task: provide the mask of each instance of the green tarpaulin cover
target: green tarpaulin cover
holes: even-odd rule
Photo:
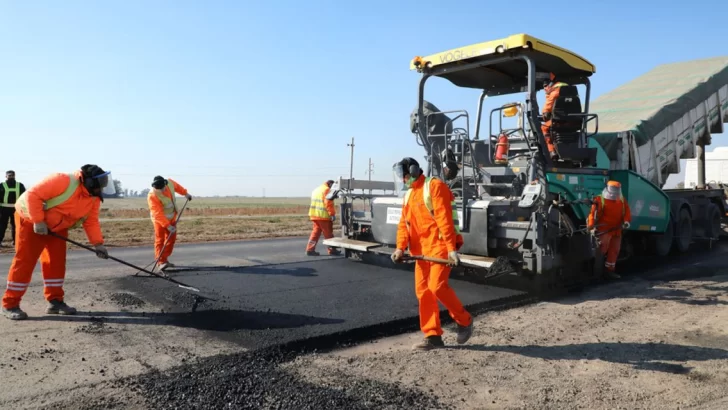
[[[637,146],[642,146],[658,135],[661,131],[676,121],[723,86],[728,83],[728,56],[713,58],[661,65],[641,76],[594,100],[590,105],[590,112],[598,114],[598,134],[592,137],[604,148],[610,158],[615,159],[617,148],[616,133],[631,131],[634,136]]]

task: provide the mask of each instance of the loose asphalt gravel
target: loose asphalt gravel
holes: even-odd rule
[[[342,378],[333,384],[325,386],[310,383],[279,368],[279,365],[294,357],[294,353],[285,353],[273,348],[226,356],[216,356],[176,368],[166,372],[152,372],[138,377],[117,381],[116,387],[127,388],[143,397],[150,408],[165,409],[302,409],[412,409],[416,408],[439,409],[450,408],[440,403],[437,397],[393,384],[363,379]]]

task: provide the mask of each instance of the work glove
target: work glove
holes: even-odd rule
[[[449,252],[448,257],[449,265],[454,266],[458,266],[460,263],[460,259],[457,251],[453,251]]]
[[[626,229],[627,229],[631,226],[629,222],[625,221],[623,224],[623,228]]]
[[[176,227],[172,225],[169,225],[167,228],[167,230],[171,233],[175,233],[176,231]]]
[[[334,216],[331,216],[331,221],[334,222],[335,222],[336,218],[335,214]]]
[[[391,260],[395,263],[399,263],[401,260],[403,256],[403,251],[399,249],[397,249],[391,256]]]
[[[48,233],[48,229],[47,225],[43,220],[42,222],[36,223],[33,225],[33,229],[36,234],[43,235],[47,235]]]
[[[193,200],[192,199],[192,197],[189,193],[185,195],[186,199],[189,201]]]
[[[108,259],[108,252],[107,248],[103,245],[96,245],[95,248],[96,256],[102,259]]]

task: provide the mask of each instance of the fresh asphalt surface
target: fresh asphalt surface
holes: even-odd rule
[[[142,273],[134,277],[135,270],[110,260],[97,259],[92,252],[77,250],[68,252],[66,283],[81,285],[85,282],[96,282],[112,293],[127,292],[147,302],[143,312],[126,312],[127,321],[153,321],[175,326],[193,327],[240,344],[246,348],[256,348],[387,323],[395,320],[411,318],[412,324],[417,325],[418,306],[414,291],[413,272],[365,264],[338,257],[309,257],[304,254],[306,238],[286,239],[194,244],[178,244],[170,260],[180,267],[200,267],[196,270],[172,273],[173,278],[200,289],[202,294],[217,299],[202,303],[192,312],[194,292],[186,291],[167,281]],[[452,279],[450,283],[466,306],[519,294],[514,290],[474,284]],[[110,255],[142,267],[154,262],[152,247],[134,248],[110,248]],[[0,255],[0,267],[5,277],[13,255]],[[43,286],[39,263],[30,286]],[[86,315],[104,317],[115,312],[90,312]],[[67,292],[68,304],[73,304],[73,293]],[[318,250],[325,253],[325,248],[319,244]]]

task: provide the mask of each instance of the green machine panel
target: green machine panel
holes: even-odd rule
[[[669,198],[662,190],[640,175],[632,171],[626,170],[611,170],[609,173],[610,179],[620,182],[622,186],[622,191],[629,204],[632,218],[630,231],[637,231],[661,233],[665,231],[669,222],[670,204]]]
[[[546,179],[549,185],[549,192],[553,194],[559,194],[569,201],[590,200],[601,193],[605,186],[608,180],[607,172],[605,169],[603,174],[589,174],[567,173],[551,172],[546,174]],[[574,213],[579,219],[587,219],[591,207],[590,203],[573,204]]]

